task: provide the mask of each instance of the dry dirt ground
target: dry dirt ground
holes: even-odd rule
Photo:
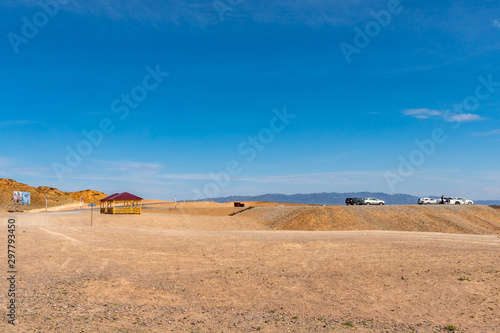
[[[265,332],[445,332],[454,329],[460,332],[500,332],[500,211],[487,207],[409,207],[259,207],[229,217],[236,208],[216,206],[172,208],[166,207],[147,208],[142,216],[113,216],[96,214],[90,228],[90,210],[8,215],[0,215],[3,227],[0,236],[2,271],[0,298],[2,306],[1,332],[243,332],[259,330]],[[7,221],[10,216],[16,220],[16,262],[18,271],[16,285],[17,319],[15,328],[7,323]]]

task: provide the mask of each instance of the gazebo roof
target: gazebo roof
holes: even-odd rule
[[[135,201],[140,201],[144,199],[127,192],[122,192],[124,193],[116,193],[102,199],[99,201],[130,201],[134,200]]]
[[[120,194],[118,193],[114,193],[116,194],[113,194],[104,198],[100,199],[100,201],[107,201],[111,198],[116,196]]]

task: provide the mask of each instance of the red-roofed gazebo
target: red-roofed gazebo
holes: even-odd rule
[[[127,192],[122,193],[116,193],[104,198],[100,200],[100,210],[101,214],[142,214],[142,198],[131,194]]]

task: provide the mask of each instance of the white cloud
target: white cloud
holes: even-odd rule
[[[419,119],[441,118],[448,122],[468,122],[484,120],[486,119],[479,115],[470,113],[450,113],[447,111],[443,112],[443,111],[436,110],[424,108],[418,109],[408,109],[401,111],[404,115],[413,117]]]
[[[500,21],[498,19],[494,19],[492,22],[493,26],[499,28],[500,28]]]
[[[451,114],[447,114],[444,118],[445,121],[450,122],[468,122],[485,120],[486,119],[476,114],[468,113],[463,114],[461,113],[449,113]]]
[[[427,119],[433,117],[441,117],[444,113],[441,111],[424,108],[419,108],[421,109],[407,109],[402,111],[403,114],[409,116],[420,119]]]

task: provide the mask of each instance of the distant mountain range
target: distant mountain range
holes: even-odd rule
[[[212,198],[212,201],[219,202],[244,201],[261,201],[283,203],[311,204],[326,205],[345,205],[345,199],[349,197],[357,198],[374,197],[385,201],[387,205],[400,205],[417,204],[419,197],[406,194],[392,194],[367,192],[345,193],[337,193],[333,192],[331,193],[292,194],[294,195],[278,194],[268,194],[253,196],[233,196],[217,198]],[[491,205],[500,205],[500,200],[476,200],[474,204]],[[429,196],[433,198],[440,198],[437,196]]]

